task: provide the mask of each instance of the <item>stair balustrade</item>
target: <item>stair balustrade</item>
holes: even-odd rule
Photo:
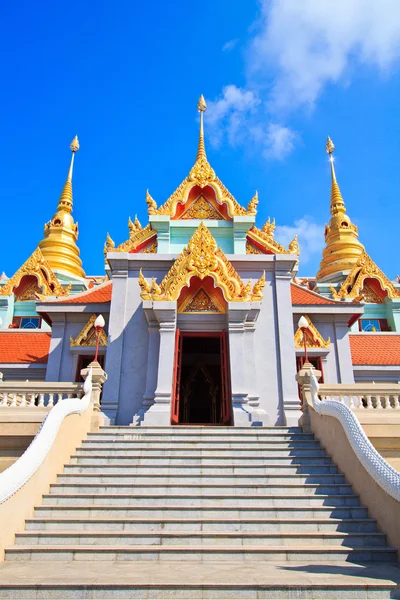
[[[50,382],[36,381],[30,382],[14,381],[4,382],[0,380],[0,408],[15,407],[22,408],[31,407],[46,408],[50,409],[61,400],[68,399],[74,397],[82,397],[83,393],[81,383],[60,382]]]
[[[361,410],[400,410],[400,384],[388,383],[357,383],[355,384],[319,384],[319,398],[322,400],[335,400],[341,402],[354,411]]]

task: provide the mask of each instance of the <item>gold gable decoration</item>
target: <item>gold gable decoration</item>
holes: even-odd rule
[[[306,339],[306,346],[309,348],[324,349],[329,348],[330,344],[330,337],[326,341],[319,332],[308,316],[305,316],[308,322],[308,327]],[[295,348],[304,348],[304,341],[302,329],[298,328],[294,336]]]
[[[248,238],[248,242],[246,246],[246,254],[263,254],[262,250],[258,250],[257,244],[265,250],[265,254],[271,252],[275,254],[293,254],[300,255],[300,249],[297,235],[290,243],[287,249],[282,245],[277,242],[274,238],[275,226],[275,220],[271,221],[270,217],[261,229],[260,229],[254,225],[247,233]],[[255,242],[256,244],[252,244],[251,242]]]
[[[216,313],[220,314],[225,312],[225,308],[222,306],[218,306],[217,304],[202,287],[192,296],[186,299],[186,300],[179,309],[179,313],[200,313],[198,312]]]
[[[157,233],[152,228],[150,224],[143,228],[136,217],[133,223],[129,217],[128,223],[129,235],[129,239],[117,246],[115,244],[108,233],[104,247],[104,252],[105,256],[109,252],[126,252],[135,251],[139,245],[143,245],[143,248],[138,252],[143,253],[155,253],[157,250]],[[148,245],[144,243],[148,241]]]
[[[70,335],[70,347],[79,347],[96,346],[97,333],[94,325],[97,315],[93,314],[74,340]],[[107,335],[102,328],[100,335],[99,341],[99,345],[104,347],[108,345],[108,340]]]
[[[201,196],[197,198],[181,217],[182,220],[191,219],[205,219],[224,220],[222,215],[203,197],[205,196]]]
[[[381,303],[382,299],[376,300],[377,295],[368,284],[364,283],[366,279],[376,279],[379,283],[382,289],[386,291],[390,299],[400,298],[400,293],[393,284],[372,260],[368,254],[364,251],[342,284],[338,292],[331,286],[332,295],[334,299],[339,299],[352,300],[356,302],[363,300],[367,302]]]
[[[7,282],[5,285],[0,288],[0,296],[7,296],[11,294],[14,289],[18,287],[21,281],[24,276],[32,276],[36,277],[38,286],[43,297],[52,296],[67,296],[71,288],[71,285],[63,288],[50,267],[39,248],[37,248],[27,260]]]
[[[139,284],[141,288],[141,296],[143,300],[166,301],[173,301],[177,300],[183,287],[189,286],[191,277],[195,276],[202,280],[211,275],[216,285],[222,290],[225,300],[241,302],[262,299],[262,293],[265,283],[265,273],[253,287],[250,280],[246,286],[223,252],[219,249],[215,240],[206,226],[202,222],[190,240],[187,248],[185,247],[164,278],[160,285],[156,284],[155,279],[150,285],[140,270]]]

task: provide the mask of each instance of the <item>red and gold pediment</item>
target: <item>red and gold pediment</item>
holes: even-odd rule
[[[190,240],[187,247],[185,247],[164,278],[160,285],[153,279],[151,284],[145,279],[142,272],[140,272],[139,284],[141,288],[141,296],[143,300],[166,301],[174,301],[178,299],[183,288],[189,287],[192,278],[196,277],[201,281],[209,277],[214,280],[214,286],[221,289],[225,301],[249,301],[262,299],[262,291],[265,285],[265,273],[253,286],[250,280],[246,285],[242,280],[230,262],[217,244],[207,227],[202,222]]]
[[[227,303],[220,289],[214,285],[214,280],[210,277],[206,277],[203,281],[194,276],[190,282],[190,286],[182,288],[178,300],[178,313],[201,313],[222,314],[226,313]]]
[[[71,286],[63,288],[38,247],[27,260],[7,282],[4,286],[0,287],[0,296],[8,296],[14,292],[18,301],[29,300],[42,299],[49,296],[68,296]]]
[[[75,339],[70,336],[70,347],[77,347],[96,346],[97,334],[94,323],[98,315],[93,314],[76,337]],[[99,346],[107,346],[108,340],[106,332],[102,329],[100,333],[99,342]]]
[[[129,217],[128,221],[129,239],[117,246],[116,245],[108,233],[104,247],[104,256],[109,252],[147,253],[157,253],[157,232],[153,230],[150,224],[143,228],[136,216],[133,223]]]
[[[400,293],[393,284],[372,260],[366,252],[364,251],[342,284],[338,292],[331,286],[332,295],[334,299],[351,299],[356,302],[363,301],[370,303],[383,303],[387,297],[394,299],[400,298]]]
[[[305,317],[308,322],[308,327],[306,331],[306,345],[308,348],[323,349],[329,348],[330,344],[330,337],[326,341],[323,337],[307,315]],[[304,348],[304,340],[303,333],[302,329],[298,328],[294,336],[295,348]]]

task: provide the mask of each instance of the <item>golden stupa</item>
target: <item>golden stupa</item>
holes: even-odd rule
[[[325,228],[325,240],[326,244],[322,254],[323,257],[320,264],[320,268],[316,276],[317,281],[325,280],[330,281],[340,277],[342,275],[346,276],[358,260],[361,255],[365,250],[358,238],[358,227],[352,223],[346,213],[346,209],[335,174],[333,152],[335,147],[331,139],[328,137],[326,145],[326,150],[330,158],[332,182],[331,187],[330,212],[332,216],[328,224]]]
[[[85,277],[85,273],[82,267],[79,249],[77,245],[78,233],[78,223],[75,223],[72,214],[73,201],[72,182],[73,167],[75,154],[79,148],[79,143],[78,138],[76,135],[70,145],[72,155],[68,175],[57,206],[57,211],[49,222],[44,226],[44,239],[39,243],[39,247],[46,260],[53,270],[75,276],[80,277]]]

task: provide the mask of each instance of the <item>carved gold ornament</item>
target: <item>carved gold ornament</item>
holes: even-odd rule
[[[150,194],[148,190],[146,192],[146,202],[148,206],[148,215],[157,214],[157,205],[155,201]]]
[[[222,220],[224,219],[222,215],[203,197],[205,196],[199,196],[192,204],[182,216],[181,218],[182,220],[191,219],[200,219],[202,220],[207,219]]]
[[[27,260],[7,282],[4,286],[0,287],[0,296],[7,296],[11,294],[15,288],[19,286],[23,277],[28,275],[36,277],[38,285],[44,297],[51,296],[67,296],[71,288],[70,284],[64,289],[61,285],[47,262],[43,256],[41,251],[38,247]]]
[[[226,301],[242,301],[261,300],[262,296],[261,290],[265,281],[264,274],[254,286],[253,291],[250,284],[245,285],[236,271],[223,252],[218,248],[215,240],[206,226],[201,223],[189,242],[188,247],[183,250],[170,269],[159,286],[154,287],[154,279],[151,287],[140,271],[139,281],[142,300],[160,300],[173,301],[177,300],[183,287],[190,285],[191,278],[195,276],[202,280],[208,276],[212,277],[215,283],[222,291]]]
[[[189,296],[182,304],[179,308],[179,313],[198,313],[203,312],[214,313],[225,313],[225,306],[221,305],[217,300],[211,298],[204,288],[200,288],[193,296]]]
[[[365,284],[365,280],[370,278],[378,281],[382,289],[386,291],[390,299],[400,298],[400,293],[393,284],[372,260],[368,254],[364,251],[337,292],[331,287],[332,295],[334,299],[351,299],[355,301],[365,300],[367,302],[372,302],[376,303],[376,300],[370,299],[378,296],[369,286]],[[381,298],[378,303],[382,302]]]
[[[110,251],[117,252],[135,252],[140,245],[141,249],[137,252],[144,253],[155,253],[157,250],[157,232],[153,230],[150,224],[143,228],[141,226],[139,222],[136,218],[134,222],[128,220],[129,239],[119,245],[120,246],[115,247],[114,243],[108,235],[105,247],[105,253]],[[112,244],[107,245],[108,238],[111,240]],[[140,226],[134,224],[137,222]],[[130,227],[129,221],[131,225]]]
[[[285,248],[274,239],[275,224],[275,220],[271,221],[269,217],[268,220],[261,229],[257,228],[255,225],[247,232],[247,237],[246,254],[262,254],[262,251],[258,250],[257,245],[264,249],[264,253],[283,254],[293,254],[300,255],[300,250],[296,235],[289,245],[288,249]],[[255,242],[255,244],[251,244],[251,242]]]
[[[250,202],[249,203],[247,209],[247,214],[250,215],[256,215],[257,213],[257,206],[259,201],[258,198],[258,192],[256,191],[254,196]]]
[[[96,346],[97,333],[94,325],[97,315],[93,314],[74,340],[70,335],[70,347],[79,347]],[[99,342],[99,346],[103,346],[103,347],[108,345],[108,340],[107,335],[102,328],[100,335]]]
[[[306,337],[306,344],[308,348],[330,348],[330,337],[326,341],[319,332],[308,316],[306,315],[305,317],[308,322],[308,327]],[[304,341],[302,329],[298,328],[294,336],[295,348],[304,348]]]

